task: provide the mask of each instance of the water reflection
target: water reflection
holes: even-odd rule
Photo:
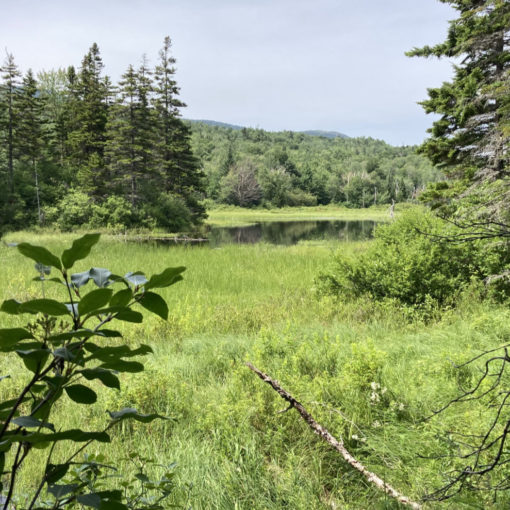
[[[319,241],[330,240],[353,241],[368,239],[372,236],[376,221],[350,221],[328,220],[312,221],[265,222],[243,227],[213,227],[208,235],[211,246],[236,243],[245,244],[253,244],[263,242],[282,245],[292,245],[302,241]]]

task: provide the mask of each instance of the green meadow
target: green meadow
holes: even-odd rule
[[[106,410],[134,407],[143,412],[157,412],[173,419],[144,425],[127,423],[115,431],[111,445],[93,445],[89,452],[100,452],[126,472],[132,469],[125,457],[134,450],[167,465],[175,462],[176,487],[167,505],[197,509],[392,509],[400,507],[346,465],[340,456],[313,434],[295,411],[282,412],[286,403],[243,365],[247,360],[279,381],[294,396],[367,467],[403,493],[417,500],[445,482],[445,474],[457,464],[443,454],[452,453],[448,431],[482,431],[488,420],[488,409],[482,402],[455,407],[431,420],[425,419],[474,378],[475,368],[456,369],[454,365],[476,355],[480,349],[498,346],[510,335],[510,311],[505,307],[480,300],[475,286],[461,296],[458,308],[424,316],[403,311],[392,304],[376,304],[367,299],[352,301],[318,297],[314,281],[339,249],[354,256],[365,249],[369,242],[299,244],[294,246],[254,245],[226,245],[218,248],[126,243],[105,235],[86,260],[76,265],[74,272],[104,266],[117,273],[140,270],[150,275],[170,266],[187,266],[183,281],[161,291],[171,310],[168,322],[147,313],[145,322],[120,327],[130,344],[150,343],[155,353],[145,358],[145,373],[123,375],[121,392],[98,387],[99,400],[93,407],[61,402],[55,422],[67,426],[99,427],[107,422]],[[33,281],[33,265],[13,248],[1,245],[2,278],[0,282],[0,299],[41,297],[41,284]],[[455,509],[508,508],[510,500],[505,493],[495,496],[479,492],[460,495],[442,505]],[[77,236],[21,232],[5,236],[5,242],[29,241],[59,252]],[[17,358],[0,358],[1,374],[12,376],[0,384],[0,397],[13,396],[22,382]],[[246,216],[233,209],[212,211],[209,222],[228,224],[234,216],[239,222],[259,221],[265,212]],[[28,490],[42,466],[34,461],[22,475],[22,490]],[[47,297],[61,297],[62,288],[47,283],[44,292]],[[3,327],[17,324],[14,319],[4,314],[1,318]]]

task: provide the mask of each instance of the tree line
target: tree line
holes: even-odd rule
[[[334,203],[356,208],[414,199],[430,183],[441,179],[442,175],[425,157],[416,154],[416,148],[411,146],[393,147],[382,141],[369,138],[330,138],[289,131],[279,132],[270,132],[259,129],[217,126],[206,121],[188,121],[192,131],[192,145],[195,154],[201,162],[206,178],[206,195],[211,201],[249,207],[259,205],[279,207],[284,206],[308,206]]]
[[[155,67],[151,68],[145,55],[137,69],[131,64],[116,85],[103,73],[104,67],[98,46],[94,43],[84,57],[80,66],[42,72],[35,76],[30,69],[22,76],[12,54],[8,54],[1,68],[0,99],[0,212],[0,224],[12,228],[52,224],[67,230],[85,224],[92,226],[131,226],[156,227],[179,230],[200,222],[205,216],[205,210],[200,201],[203,197],[203,174],[191,148],[189,127],[180,119],[180,111],[185,105],[179,98],[179,90],[175,78],[175,60],[171,53],[171,40],[166,36]]]

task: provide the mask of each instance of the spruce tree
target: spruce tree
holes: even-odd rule
[[[16,134],[18,139],[20,154],[20,162],[27,162],[33,174],[36,199],[38,223],[42,223],[42,219],[38,165],[42,154],[43,133],[42,126],[42,115],[44,104],[43,100],[37,88],[37,83],[31,70],[28,71],[23,79],[22,86],[18,101],[19,117],[19,126]]]
[[[197,199],[204,190],[203,175],[198,162],[192,152],[190,139],[191,135],[189,128],[180,120],[180,109],[186,106],[178,97],[179,91],[175,77],[175,59],[171,54],[171,39],[167,36],[164,40],[163,48],[159,51],[159,62],[155,69],[155,83],[153,104],[157,118],[158,134],[156,150],[161,178],[164,190],[183,197],[192,212],[195,221],[200,221],[205,215],[205,210],[199,203]]]
[[[20,80],[21,74],[15,62],[12,54],[7,53],[4,63],[0,68],[2,81],[0,85],[0,131],[2,132],[7,154],[7,188],[10,195],[13,195],[15,190],[14,177],[14,164],[16,145],[17,141],[16,132],[19,120],[19,116],[17,110],[17,100],[20,93]]]
[[[103,198],[107,191],[107,184],[104,177],[104,150],[109,91],[107,89],[107,83],[102,75],[103,65],[98,46],[95,42],[83,59],[79,73],[75,77],[73,67],[69,71],[69,86],[72,99],[70,107],[68,142],[69,157],[77,172],[78,183],[88,194],[95,198]]]
[[[410,51],[409,56],[440,57],[456,58],[459,62],[455,67],[453,81],[444,83],[441,87],[428,89],[429,98],[422,103],[426,112],[441,114],[430,130],[431,136],[421,147],[420,151],[428,156],[430,160],[444,171],[450,182],[434,186],[423,196],[435,206],[442,206],[444,213],[467,213],[471,215],[502,219],[508,212],[508,199],[510,120],[510,2],[503,0],[440,0],[449,4],[459,12],[459,17],[450,23],[446,41],[433,47],[428,46]]]

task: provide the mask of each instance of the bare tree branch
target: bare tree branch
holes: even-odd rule
[[[342,456],[348,464],[358,471],[371,483],[381,490],[401,503],[407,505],[416,510],[420,510],[423,507],[418,503],[403,495],[383,480],[377,475],[370,471],[349,452],[345,447],[342,441],[337,439],[329,433],[330,432],[314,420],[314,419],[296,399],[280,386],[280,384],[248,362],[246,366],[251,370],[258,375],[258,377],[268,384],[285,400],[289,403],[289,407],[295,408],[301,416],[314,432],[337,450]]]

